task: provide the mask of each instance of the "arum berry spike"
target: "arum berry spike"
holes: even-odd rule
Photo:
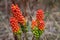
[[[45,23],[44,22],[44,11],[42,9],[38,9],[40,10],[37,10],[36,19],[38,23],[38,27],[40,30],[44,30]]]
[[[44,20],[44,11],[41,9],[39,9],[38,11],[37,9],[36,20],[32,20],[32,31],[37,40],[39,40],[39,38],[42,34],[44,30],[45,26],[44,28],[45,25]]]
[[[26,25],[26,21],[23,15],[22,16],[22,11],[21,13],[20,9],[17,4],[14,5],[13,3],[11,6],[11,10],[13,15],[18,21],[21,27],[21,31],[22,30],[24,34],[26,35],[27,29]],[[27,40],[27,38],[25,35],[26,38],[26,40]]]
[[[23,16],[21,11],[20,10],[20,9],[16,3],[16,5],[12,4],[11,6],[11,10],[13,15],[18,21],[19,22],[24,25],[25,25],[25,21],[26,23],[24,16]]]
[[[13,33],[16,35],[18,40],[20,40],[20,38],[19,38],[21,34],[21,32],[20,28],[18,24],[18,22],[15,17],[11,17],[10,20],[10,24],[12,28]],[[19,35],[19,36],[18,37],[18,35]]]

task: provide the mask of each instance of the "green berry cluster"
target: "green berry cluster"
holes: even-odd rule
[[[35,37],[37,38],[41,37],[40,36],[43,32],[43,31],[38,29],[38,27],[34,27],[34,29],[32,31]]]

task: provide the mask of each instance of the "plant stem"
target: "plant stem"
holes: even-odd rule
[[[28,40],[26,33],[27,32],[24,32],[25,36],[24,36],[26,40]]]
[[[15,40],[21,40],[21,34],[14,34]]]
[[[34,40],[34,35],[32,39],[33,40]]]
[[[39,40],[39,36],[37,39],[34,35],[32,39],[33,40]]]
[[[38,40],[39,40],[39,36],[38,38],[35,39]]]
[[[21,40],[21,35],[17,35],[17,39],[20,40]]]

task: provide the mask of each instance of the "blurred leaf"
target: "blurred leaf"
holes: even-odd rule
[[[28,31],[27,27],[25,27],[21,24],[20,23],[21,29],[23,32],[27,32]]]

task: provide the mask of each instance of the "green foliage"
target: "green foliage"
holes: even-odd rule
[[[20,23],[21,29],[23,32],[27,32],[28,31],[27,27],[26,27],[21,24]]]

